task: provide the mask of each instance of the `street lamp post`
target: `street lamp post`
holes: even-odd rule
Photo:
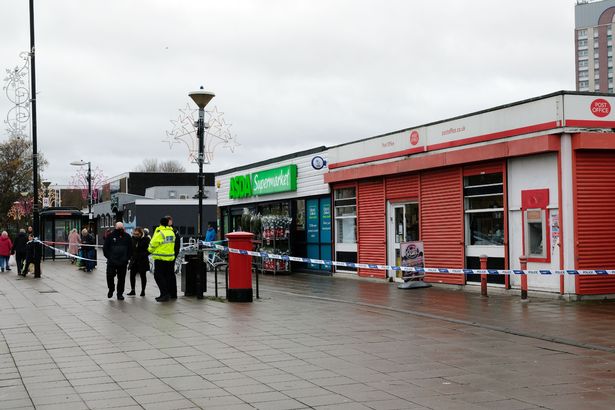
[[[36,86],[35,63],[35,42],[34,19],[34,0],[30,0],[29,5],[30,44],[30,63],[31,85],[31,96],[30,100],[31,104],[32,122],[31,121],[32,134],[33,190],[33,211],[32,215],[33,219],[33,233],[36,238],[38,238],[40,234],[38,200],[38,164],[37,141],[37,122],[36,99]]]
[[[203,166],[205,162],[204,153],[204,132],[205,128],[204,111],[205,106],[212,100],[215,95],[213,92],[205,91],[201,85],[200,90],[189,93],[189,95],[197,105],[199,108],[199,115],[197,131],[199,149],[197,162],[199,166],[198,177],[198,235],[199,239],[203,239],[204,225],[204,221],[202,207],[204,192],[204,183]]]
[[[201,85],[200,90],[191,92],[190,91],[189,95],[197,105],[199,109],[199,115],[197,131],[199,150],[197,159],[199,168],[198,175],[198,250],[197,254],[198,266],[196,293],[197,298],[203,299],[203,290],[205,282],[204,274],[204,254],[202,244],[204,229],[203,206],[202,207],[204,192],[204,183],[203,166],[205,162],[204,153],[204,132],[205,128],[204,113],[205,106],[212,100],[215,95],[213,92],[205,91]]]
[[[91,166],[91,162],[88,162],[81,160],[77,161],[70,162],[70,165],[77,166],[82,166],[87,165],[88,167],[87,175],[88,189],[88,196],[87,200],[88,204],[88,218],[89,224],[91,224],[92,216],[92,185]]]

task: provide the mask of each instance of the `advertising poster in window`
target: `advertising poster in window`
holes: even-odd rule
[[[319,243],[319,204],[318,199],[310,199],[306,201],[306,213],[307,235],[307,258],[318,259],[320,251],[318,241]],[[316,264],[308,264],[309,269],[319,269],[320,266]]]
[[[329,198],[324,198],[320,200],[320,242],[330,243],[331,239],[331,202]]]
[[[558,249],[560,237],[559,217],[559,213],[558,209],[551,209],[549,217],[550,229],[551,241],[550,239],[551,247],[551,254],[554,255],[556,250]]]
[[[405,267],[424,268],[424,247],[422,241],[410,241],[408,242],[404,242],[400,244],[401,262],[401,266]],[[408,272],[404,272],[404,276],[411,276],[411,273]]]
[[[307,201],[306,207],[307,219],[307,243],[319,243],[319,204],[317,199],[311,199]]]

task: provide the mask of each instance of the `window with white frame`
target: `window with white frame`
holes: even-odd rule
[[[353,187],[349,188],[345,188],[334,190],[335,223],[336,235],[336,243],[343,244],[355,244],[357,241],[356,227],[357,223],[356,200],[356,189]]]
[[[466,244],[471,245],[490,245],[503,246],[504,242],[504,212],[503,179],[502,173],[491,173],[464,177],[464,202],[466,221]]]

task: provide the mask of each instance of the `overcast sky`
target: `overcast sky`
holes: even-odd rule
[[[219,1],[201,0],[35,0],[38,145],[49,162],[43,177],[59,184],[67,184],[76,171],[68,162],[81,159],[89,161],[110,177],[133,169],[145,158],[176,159],[192,172],[198,168],[189,162],[187,148],[162,142],[180,111],[190,100],[187,93],[203,85],[217,95],[208,107],[221,110],[240,144],[235,153],[219,148],[206,171],[217,171],[322,145],[330,146],[561,90],[574,90],[574,0],[443,0],[439,1],[379,0],[248,0]],[[28,2],[24,0],[2,0],[0,7],[0,61],[3,72],[19,63],[19,52],[29,49]],[[4,120],[11,105],[4,94],[0,95],[0,113]],[[0,140],[9,138],[3,122]]]

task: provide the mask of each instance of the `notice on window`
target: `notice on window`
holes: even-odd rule
[[[560,239],[559,215],[559,211],[556,209],[552,209],[550,212],[549,218],[551,241],[550,239],[551,247],[551,254],[553,255],[558,248]]]

